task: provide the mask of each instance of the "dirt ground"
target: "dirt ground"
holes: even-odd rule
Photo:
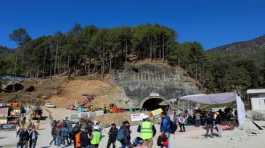
[[[90,103],[93,107],[98,108],[102,108],[105,106],[109,107],[109,104],[115,104],[119,107],[126,108],[135,104],[136,102],[128,98],[125,94],[123,89],[116,85],[112,83],[111,79],[107,78],[103,80],[91,80],[87,77],[77,77],[69,79],[68,77],[64,76],[55,76],[55,77],[44,79],[37,79],[25,80],[21,82],[25,88],[23,90],[16,92],[10,93],[0,92],[0,100],[7,101],[11,99],[17,99],[23,102],[33,103],[33,104],[37,102],[44,103],[47,101],[50,101],[59,107],[66,107],[70,105],[74,105],[75,103],[82,102],[84,99],[83,95],[94,95],[95,99]],[[34,86],[34,90],[30,92],[26,91],[26,89],[31,86]]]
[[[8,101],[12,99],[16,99],[22,102],[29,103],[35,103],[39,101],[43,101],[48,97],[54,95],[58,93],[57,91],[59,87],[63,84],[63,82],[67,81],[67,77],[63,76],[55,76],[55,77],[44,79],[37,79],[25,80],[20,82],[24,87],[24,89],[17,92],[8,93],[4,92],[1,92],[0,94],[0,98],[3,98],[3,101]],[[34,88],[34,90],[30,92],[25,90],[31,86],[35,87]]]
[[[49,97],[49,100],[57,106],[60,107],[66,107],[73,104],[80,102],[84,99],[83,95],[95,95],[95,99],[90,103],[95,107],[102,108],[105,106],[109,107],[108,106],[113,103],[120,107],[124,107],[128,108],[128,104],[125,103],[129,102],[133,102],[129,99],[128,99],[124,93],[121,88],[107,81],[95,80],[70,80],[72,81],[67,81],[62,84],[58,89],[58,93]]]

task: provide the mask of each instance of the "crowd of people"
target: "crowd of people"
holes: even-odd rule
[[[210,111],[204,111],[200,109],[197,109],[193,110],[193,113],[189,113],[188,111],[184,111],[184,112],[178,115],[175,114],[174,120],[176,120],[176,122],[180,129],[180,132],[185,132],[185,125],[193,125],[197,127],[203,126],[206,130],[206,132],[205,136],[208,137],[213,137],[214,135],[221,136],[221,132],[222,130],[219,125],[221,124],[225,124],[229,126],[231,128],[238,125],[237,118],[237,113],[236,109],[233,113],[233,110],[230,108],[225,108],[224,111],[220,109],[217,111],[208,110]],[[216,133],[214,133],[214,130],[216,130]]]
[[[156,145],[162,148],[167,148],[169,145],[169,139],[170,135],[176,132],[179,127],[179,132],[185,132],[186,130],[185,126],[188,125],[201,126],[205,127],[206,131],[205,136],[213,136],[214,133],[213,130],[216,130],[218,134],[222,130],[217,125],[224,121],[232,120],[230,119],[234,116],[229,108],[224,111],[220,110],[216,112],[209,111],[207,112],[196,109],[192,114],[187,111],[185,111],[179,114],[174,113],[172,120],[165,111],[161,113],[160,129],[160,133]],[[50,144],[53,144],[57,146],[64,145],[69,145],[73,143],[75,148],[97,148],[99,145],[103,136],[102,129],[99,122],[95,123],[89,120],[84,120],[77,123],[73,128],[67,119],[63,121],[54,121],[52,125],[52,136],[53,138]],[[147,116],[139,125],[137,129],[140,136],[132,140],[131,135],[130,125],[129,121],[124,121],[120,128],[117,128],[115,123],[112,123],[110,128],[108,132],[108,137],[107,148],[116,148],[116,141],[120,142],[122,148],[138,147],[139,148],[150,148],[154,145],[153,143],[153,139],[157,132],[157,130],[152,120]]]
[[[54,120],[51,125],[52,127],[51,134],[53,138],[50,142],[50,144],[58,147],[64,146],[68,146],[73,144],[75,148],[98,148],[101,141],[103,137],[102,129],[99,122],[95,123],[89,120],[81,120],[73,126],[71,122],[66,118],[65,120],[57,121]],[[136,138],[132,141],[131,136],[131,132],[130,125],[129,121],[124,121],[120,127],[118,128],[115,123],[112,123],[110,128],[108,132],[108,137],[107,148],[116,148],[116,141],[120,142],[122,148],[130,148],[134,147],[143,148],[151,148],[153,145],[153,138],[156,134],[156,129],[153,122],[151,121],[149,117],[146,117],[139,125],[137,130],[140,136]],[[172,128],[171,121],[169,117],[166,113],[163,113],[162,116],[160,128],[161,134],[158,139],[157,144],[162,148],[168,147],[168,138],[170,134]]]
[[[153,144],[153,139],[157,131],[154,124],[147,115],[139,125],[136,132],[139,132],[140,137],[136,137],[132,142],[131,136],[131,132],[130,125],[129,121],[124,121],[120,127],[121,128],[117,128],[115,123],[112,123],[108,133],[108,137],[107,148],[116,148],[116,141],[120,142],[122,148],[130,148],[134,147],[139,148],[152,148]],[[73,129],[73,140],[75,148],[97,148],[100,143],[102,137],[103,137],[102,133],[102,129],[98,123],[94,124],[90,121],[84,121],[75,125]],[[170,133],[172,133],[172,122],[169,117],[166,113],[161,113],[161,120],[160,131],[161,133],[156,144],[162,148],[167,148],[169,143],[168,140]]]
[[[31,121],[28,122],[28,125],[26,125],[26,117],[23,117],[22,120],[19,120],[16,129],[16,134],[19,140],[18,139],[17,147],[20,148],[36,148],[36,146],[38,138],[39,133],[37,131],[37,126]]]
[[[58,147],[62,145],[71,145],[72,139],[71,141],[72,125],[67,121],[69,120],[59,121],[54,120],[51,125],[51,131],[52,139],[49,144],[52,145],[58,146]]]
[[[236,111],[233,115],[232,109],[228,108],[224,110],[225,111],[220,110],[216,112],[210,111],[206,112],[199,109],[194,110],[192,113],[185,111],[181,113],[173,113],[173,117],[171,119],[166,112],[161,112],[160,129],[160,133],[156,141],[156,145],[162,148],[167,148],[169,145],[169,139],[170,135],[176,133],[176,131],[182,132],[186,132],[186,125],[193,125],[197,127],[202,126],[205,128],[206,132],[205,136],[210,137],[214,136],[214,130],[220,134],[221,128],[217,125],[223,122],[230,121],[236,118]],[[101,127],[100,122],[93,122],[89,120],[81,120],[77,123],[72,122],[67,118],[64,120],[58,120],[60,121],[53,120],[51,124],[51,134],[52,138],[49,144],[58,147],[65,147],[69,146],[73,144],[75,148],[98,148],[102,139],[104,136],[102,132],[103,128]],[[139,125],[137,129],[139,136],[134,139],[131,139],[131,135],[130,122],[125,120],[119,128],[113,122],[108,132],[108,137],[107,148],[116,148],[116,141],[120,142],[122,148],[129,148],[133,147],[140,148],[150,148],[154,145],[153,141],[157,131],[154,121],[147,115]],[[30,122],[26,127],[25,124],[26,120],[25,116],[20,122],[17,129],[17,136],[20,137],[16,147],[27,148],[35,148],[37,143],[38,135],[37,129],[34,123]]]
[[[77,123],[73,126],[72,125],[71,121],[70,121],[66,118],[67,119],[58,121],[54,120],[51,125],[52,127],[51,133],[52,137],[52,139],[49,144],[54,145],[58,147],[63,146],[68,146],[74,143],[74,147],[81,148],[97,148],[99,144],[102,137],[102,128],[100,127],[100,123],[98,122],[94,124],[92,121],[88,120],[81,121]]]

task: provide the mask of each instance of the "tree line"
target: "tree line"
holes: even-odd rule
[[[177,34],[173,29],[157,24],[148,24],[131,27],[99,28],[93,25],[87,26],[83,26],[76,24],[68,32],[58,32],[54,34],[40,37],[32,39],[26,29],[22,28],[14,30],[10,35],[10,39],[17,43],[17,47],[14,51],[4,47],[0,47],[0,75],[10,74],[23,75],[29,77],[45,77],[58,74],[73,75],[82,75],[98,73],[104,77],[104,74],[109,73],[114,70],[124,69],[127,63],[131,63],[136,61],[149,59],[150,61],[157,60],[167,62],[172,65],[179,65],[188,71],[189,75],[197,80],[206,88],[210,91],[225,91],[232,90],[237,88],[244,89],[252,87],[260,87],[265,85],[263,82],[265,75],[264,67],[258,66],[252,60],[247,58],[233,57],[218,55],[214,55],[206,53],[201,44],[197,42],[189,42],[179,43],[177,39]]]
[[[16,30],[10,34],[10,38],[17,43],[18,47],[15,54],[16,54],[18,62],[17,73],[23,73],[27,75],[33,75],[44,76],[57,74],[62,72],[83,74],[99,72],[103,74],[112,70],[113,69],[122,68],[126,62],[133,59],[137,60],[148,59],[152,60],[159,59],[166,60],[171,46],[175,43],[176,39],[175,31],[166,27],[158,25],[141,25],[134,27],[123,27],[107,29],[100,29],[95,26],[87,26],[83,27],[77,23],[69,32],[63,33],[59,32],[48,36],[42,36],[36,39],[31,39],[26,30],[22,28]]]

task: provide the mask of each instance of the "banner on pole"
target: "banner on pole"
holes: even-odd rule
[[[136,114],[132,114],[130,115],[131,121],[142,121],[144,119],[149,117],[149,116],[143,113],[134,113]]]
[[[164,111],[160,108],[152,111],[151,112],[153,116],[159,115]]]
[[[0,124],[7,124],[8,108],[6,107],[4,108],[0,108]]]
[[[130,115],[131,121],[141,121],[142,119],[142,117],[140,113],[135,113],[137,114],[132,114]]]
[[[241,127],[242,129],[245,122],[246,118],[246,113],[244,104],[240,96],[237,96],[236,100],[237,108],[238,120],[240,129]]]
[[[7,117],[8,115],[8,108],[0,108],[0,117]]]

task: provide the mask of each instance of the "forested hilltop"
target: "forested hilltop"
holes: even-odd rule
[[[210,64],[209,64],[211,68],[209,68],[211,75],[215,80],[213,87],[219,88],[219,89],[223,87],[224,90],[230,89],[237,86],[237,89],[260,88],[265,87],[265,35],[246,41],[237,42],[225,45],[208,50],[206,54],[210,60]]]
[[[179,65],[188,71],[189,75],[197,80],[206,88],[211,92],[215,91],[229,91],[237,89],[245,89],[253,87],[260,87],[264,86],[265,64],[259,64],[263,66],[258,66],[252,57],[240,58],[241,57],[222,56],[222,53],[218,54],[207,54],[199,42],[189,42],[179,43],[177,39],[177,33],[172,29],[165,26],[149,24],[130,27],[100,28],[93,26],[82,26],[78,24],[67,32],[59,32],[52,35],[44,36],[32,39],[26,29],[20,28],[15,30],[10,34],[10,38],[17,43],[17,48],[12,50],[4,47],[0,47],[0,75],[23,75],[29,77],[45,77],[59,74],[72,75],[84,75],[98,73],[102,78],[106,74],[116,70],[121,70],[125,68],[128,63],[133,63],[141,60],[160,61],[173,65]],[[264,60],[260,63],[265,63]]]

